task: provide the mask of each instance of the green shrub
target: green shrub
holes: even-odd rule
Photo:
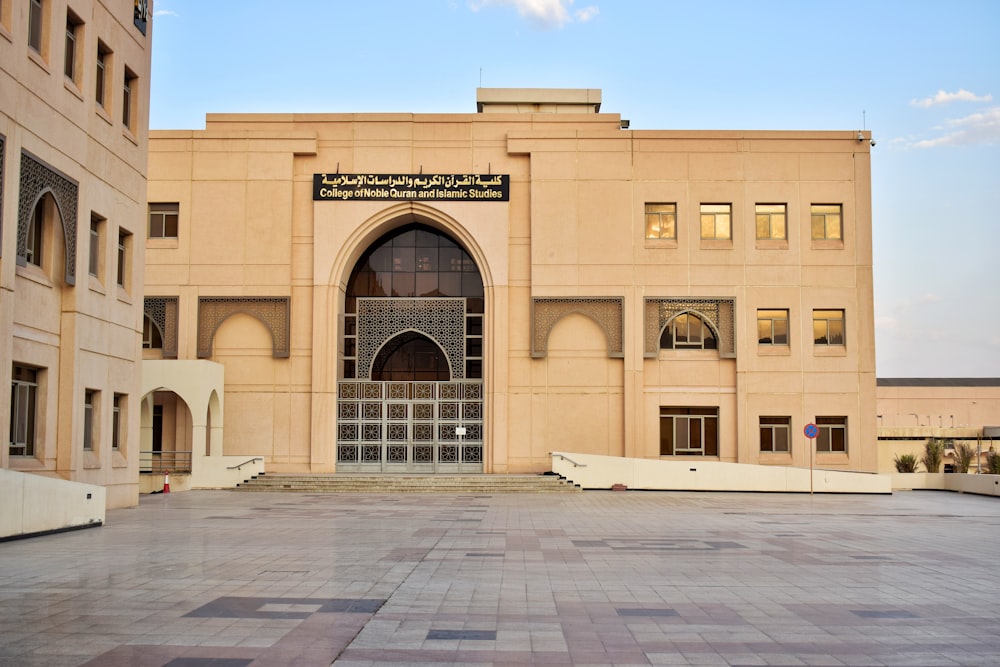
[[[993,451],[987,452],[987,468],[988,474],[1000,475],[1000,453]]]
[[[917,471],[918,462],[915,454],[902,454],[895,457],[894,461],[897,472],[904,473],[913,473]]]
[[[939,472],[943,458],[944,450],[944,442],[936,438],[930,438],[925,446],[925,452],[921,460],[927,472],[934,473]]]
[[[955,447],[955,471],[959,473],[968,473],[972,463],[976,456],[976,448],[967,443],[958,443]]]

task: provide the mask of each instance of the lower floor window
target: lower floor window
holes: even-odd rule
[[[33,456],[35,452],[35,430],[38,371],[32,368],[15,364],[12,370],[12,386],[11,399],[9,456]]]
[[[762,416],[760,419],[760,452],[789,452],[790,417],[768,417]]]
[[[847,418],[840,416],[833,417],[817,417],[816,422],[818,433],[816,440],[816,452],[847,452]]]
[[[718,408],[694,407],[661,407],[660,412],[660,452],[661,456],[680,455],[695,455],[718,456]]]

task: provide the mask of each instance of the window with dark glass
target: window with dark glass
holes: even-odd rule
[[[42,53],[44,32],[44,16],[42,0],[29,0],[28,27],[28,45],[35,51],[40,54]]]
[[[82,21],[71,10],[67,10],[65,50],[64,59],[64,76],[79,85],[80,72],[78,67],[79,55],[79,50],[81,45]]]
[[[14,364],[12,370],[12,378],[10,416],[10,429],[9,456],[33,456],[35,452],[35,431],[36,411],[39,371],[30,367]]]
[[[176,238],[178,234],[179,204],[175,202],[173,203],[149,203],[149,238]]]
[[[107,109],[107,76],[110,65],[111,51],[104,43],[99,41],[97,51],[96,70],[95,99],[98,105],[103,108]]]
[[[847,453],[847,418],[843,416],[816,417],[816,424],[818,428],[818,434],[816,440],[816,452]]]
[[[84,414],[83,449],[91,452],[94,448],[95,434],[94,436],[95,420],[96,391],[89,389],[85,391]]]
[[[660,407],[660,456],[685,455],[718,456],[718,407]]]
[[[138,96],[137,86],[138,84],[138,78],[127,66],[124,71],[123,92],[122,121],[124,126],[131,131],[135,132],[134,122],[136,115],[136,107]]]
[[[143,340],[142,345],[143,349],[163,349],[162,335],[158,327],[148,315],[144,316],[143,331]]]
[[[771,417],[761,416],[759,425],[760,431],[760,452],[788,452],[790,440],[790,417]]]

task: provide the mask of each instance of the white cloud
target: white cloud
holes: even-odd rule
[[[961,89],[956,92],[947,92],[943,90],[939,90],[934,96],[918,100],[916,99],[911,100],[910,104],[917,107],[928,108],[935,105],[946,104],[954,101],[973,102],[988,102],[992,101],[992,95],[988,94],[980,96],[964,89]]]
[[[469,5],[473,12],[488,6],[507,6],[514,7],[520,16],[524,17],[544,29],[560,28],[575,19],[580,22],[589,21],[600,12],[597,6],[589,6],[578,10],[571,15],[570,9],[575,0],[470,0]]]
[[[989,145],[1000,143],[1000,106],[993,106],[982,112],[971,114],[962,118],[947,120],[944,126],[937,128],[946,132],[937,138],[921,140],[911,145],[916,148],[932,148],[940,146]]]
[[[165,10],[154,10],[153,16],[180,16],[177,12],[170,10],[163,9]]]

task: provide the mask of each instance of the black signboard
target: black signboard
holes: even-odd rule
[[[328,200],[335,201],[483,201],[504,202],[509,201],[509,175],[457,174],[314,174],[313,200],[318,201]]]
[[[134,24],[144,36],[146,34],[149,10],[149,0],[134,0]]]

